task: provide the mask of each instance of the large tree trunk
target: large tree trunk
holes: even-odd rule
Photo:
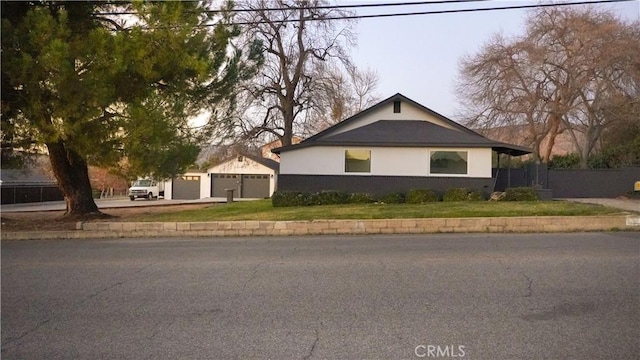
[[[47,143],[51,165],[53,172],[58,184],[64,195],[67,207],[65,216],[75,216],[80,217],[92,214],[100,213],[92,195],[92,190],[88,173],[88,167],[86,161],[75,151],[66,147],[63,141],[54,142]]]

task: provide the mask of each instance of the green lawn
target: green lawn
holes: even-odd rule
[[[147,214],[125,219],[129,221],[188,222],[209,221],[250,220],[276,221],[281,220],[349,219],[382,219],[405,218],[434,218],[524,216],[581,216],[615,214],[622,211],[602,206],[567,202],[563,201],[535,202],[440,202],[421,205],[399,204],[358,204],[273,208],[270,200],[238,202],[231,204],[217,204],[202,209],[181,211],[170,213]]]

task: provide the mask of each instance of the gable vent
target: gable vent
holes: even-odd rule
[[[401,113],[401,101],[399,100],[395,100],[393,104],[394,105],[393,110],[394,113]]]

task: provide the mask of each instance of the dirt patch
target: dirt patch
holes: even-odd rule
[[[3,213],[1,217],[1,226],[0,230],[3,232],[32,231],[52,231],[75,230],[78,219],[71,219],[63,217],[65,211],[46,211],[42,212],[21,212]],[[208,204],[189,204],[185,205],[152,206],[144,207],[115,208],[101,209],[101,212],[110,216],[104,217],[93,217],[88,221],[119,221],[128,220],[133,217],[146,214],[157,213],[173,212],[192,209],[199,209],[216,205]]]

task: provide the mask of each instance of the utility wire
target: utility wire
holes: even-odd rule
[[[559,3],[533,4],[523,5],[514,5],[460,9],[453,9],[422,11],[395,13],[372,14],[368,15],[347,15],[323,17],[311,17],[304,20],[306,21],[321,21],[342,20],[365,19],[409,16],[480,12],[491,11],[525,9],[568,6],[601,4],[627,2],[638,0],[597,0],[595,1],[578,1]],[[272,8],[264,9],[247,9],[242,11],[283,11],[301,9],[328,9],[351,8],[379,7],[386,6],[407,6],[431,4],[459,3],[478,2],[486,2],[491,0],[444,0],[440,1],[429,1],[375,4],[341,5],[310,7]],[[231,22],[226,25],[255,25],[269,23],[282,23],[299,22],[301,19],[282,19],[279,20],[235,22]],[[94,15],[137,15],[137,12],[102,12]],[[219,25],[218,24],[203,24],[198,27],[210,27]],[[205,12],[214,13],[224,12],[221,10],[210,10]],[[240,11],[232,8],[231,13]]]
[[[494,1],[492,0],[436,0],[434,1],[418,1],[412,2],[390,3],[355,4],[349,5],[324,5],[308,7],[301,7],[297,6],[276,8],[261,8],[257,9],[247,8],[231,9],[230,12],[245,12],[268,11],[296,10],[309,9],[346,9],[359,8],[382,7],[407,6],[428,5],[450,4],[455,3],[466,3],[483,2]],[[217,13],[224,12],[224,10],[210,10],[209,13]]]
[[[488,2],[492,0],[437,0],[433,1],[416,1],[412,2],[390,3],[353,4],[349,5],[327,5],[304,7],[297,6],[268,8],[234,8],[227,10],[207,10],[203,12],[212,14],[228,12],[233,13],[267,11],[283,11],[309,9],[344,9],[359,8],[382,7],[407,6],[430,5],[461,3]],[[94,15],[135,15],[138,13],[134,11],[123,11],[121,12],[100,12]]]
[[[520,5],[504,6],[481,8],[457,9],[438,10],[400,13],[377,14],[328,17],[319,17],[304,19],[307,21],[346,20],[355,19],[364,19],[407,16],[426,15],[457,13],[481,12],[488,11],[523,9],[540,8],[566,6],[612,3],[635,1],[638,0],[599,0],[595,1],[585,1],[562,3],[534,4],[528,5]],[[247,22],[233,22],[229,25],[253,25],[267,23],[266,21],[251,21]],[[301,19],[283,19],[281,20],[273,20],[267,22],[280,23],[295,22],[299,22]],[[206,26],[214,26],[214,24],[207,24]]]

